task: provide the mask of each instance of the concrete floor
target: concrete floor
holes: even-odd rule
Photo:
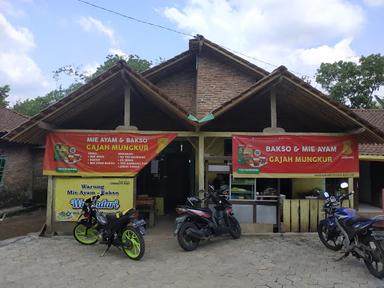
[[[384,281],[379,280],[370,275],[364,264],[351,257],[339,262],[333,261],[340,254],[326,249],[320,242],[316,234],[286,235],[244,236],[237,241],[224,237],[205,242],[194,252],[184,252],[172,235],[173,225],[171,221],[163,221],[154,228],[149,230],[145,237],[146,251],[143,259],[137,262],[129,259],[120,251],[113,247],[103,258],[99,256],[105,248],[105,245],[82,246],[69,236],[58,236],[50,238],[43,238],[32,235],[0,242],[0,287],[14,288],[75,287],[120,287],[157,287],[221,287],[283,287],[287,288],[298,287],[330,287],[334,288],[349,287],[384,287]]]

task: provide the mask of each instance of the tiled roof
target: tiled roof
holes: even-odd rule
[[[376,127],[382,131],[384,131],[384,109],[353,109],[354,112],[362,118],[369,122],[371,124]],[[362,155],[369,155],[384,156],[384,145],[380,144],[360,144],[359,147],[359,154]]]
[[[38,137],[44,134],[39,127],[39,123],[43,121],[52,122],[60,116],[63,120],[65,114],[63,111],[69,110],[77,103],[81,103],[80,98],[85,101],[89,99],[94,90],[100,90],[103,84],[107,83],[111,84],[113,80],[132,84],[134,89],[140,89],[140,93],[150,96],[150,100],[155,102],[178,119],[184,121],[188,130],[196,129],[197,126],[204,126],[206,122],[201,124],[194,122],[188,117],[189,111],[182,105],[178,103],[161,90],[158,86],[147,79],[152,77],[161,70],[176,63],[189,57],[190,52],[180,54],[173,59],[158,66],[140,75],[132,71],[125,62],[121,61],[97,77],[81,87],[66,97],[50,106],[21,125],[15,124],[14,127],[18,127],[7,134],[2,138],[8,140],[23,143],[37,143]],[[231,63],[240,63],[244,69],[256,71],[259,76],[255,78],[255,82],[252,87],[247,86],[243,92],[238,93],[217,107],[211,110],[211,114],[216,118],[232,107],[252,96],[262,88],[268,86],[270,90],[276,83],[271,81],[277,81],[286,85],[290,85],[289,88],[293,90],[298,89],[309,95],[316,101],[329,107],[333,113],[335,110],[335,119],[345,124],[352,120],[353,124],[347,127],[359,128],[362,127],[364,131],[361,133],[362,143],[366,142],[373,143],[379,143],[383,142],[384,136],[384,124],[382,129],[378,127],[370,120],[365,118],[356,111],[355,112],[331,99],[318,90],[288,71],[285,67],[280,67],[271,73],[269,73],[256,66],[229,52],[218,45],[205,39],[191,40],[190,44],[197,47],[190,47],[190,50],[199,49],[200,45],[206,45],[210,50],[214,50],[231,60]],[[377,123],[381,122],[377,119]]]
[[[17,127],[28,119],[29,118],[25,116],[14,111],[13,110],[2,107],[0,107],[0,132],[7,132]]]
[[[384,131],[384,109],[353,109],[354,112],[367,121],[371,124],[375,126],[381,130]]]
[[[359,144],[359,154],[362,155],[371,155],[384,156],[384,145],[380,144]]]

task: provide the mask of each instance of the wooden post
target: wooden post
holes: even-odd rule
[[[52,216],[54,212],[53,209],[53,198],[54,200],[53,193],[53,176],[48,176],[47,198],[46,217],[46,232],[49,233],[49,234],[53,232],[52,225]]]
[[[124,94],[124,126],[130,126],[130,110],[131,90],[130,86],[126,85],[125,87]]]
[[[291,232],[291,200],[284,199],[283,204],[283,216],[284,228],[284,232]]]
[[[354,189],[354,179],[353,177],[349,177],[348,180],[348,193],[355,192],[353,191]],[[349,202],[350,206],[348,207],[353,208],[354,206],[354,196],[353,194],[350,198],[349,196]]]
[[[199,147],[198,154],[198,164],[197,162],[198,170],[198,190],[200,191],[205,189],[204,180],[204,171],[205,167],[204,158],[204,147],[205,137],[203,136],[199,136],[198,141],[199,141],[198,146]],[[199,195],[200,197],[203,195]]]
[[[384,213],[384,187],[382,190],[382,209]]]
[[[276,90],[273,88],[270,92],[270,104],[271,122],[271,126],[263,129],[263,133],[285,133],[285,131],[283,128],[277,127],[277,97]]]
[[[277,112],[276,97],[276,93],[275,89],[272,89],[270,93],[271,117],[271,127],[273,128],[277,128]]]
[[[138,128],[134,126],[131,126],[131,112],[130,114],[131,106],[131,85],[130,87],[129,83],[125,82],[124,93],[124,125],[121,125],[116,128],[116,130],[138,130]]]

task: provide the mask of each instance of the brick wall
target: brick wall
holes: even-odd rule
[[[4,143],[0,143],[0,153],[6,157],[6,161],[2,184],[0,186],[0,207],[3,207],[15,205],[20,205],[23,201],[32,197],[32,155],[29,147],[25,145],[20,145]]]
[[[185,108],[185,109],[195,115],[195,102],[196,78],[195,65],[196,64],[192,63],[187,66],[183,67],[183,69],[170,74],[154,83],[170,97]]]
[[[36,148],[32,150],[33,167],[32,165],[32,185],[33,197],[32,197],[34,202],[37,203],[46,204],[47,194],[48,177],[43,175],[43,167],[44,149],[38,148]]]
[[[251,75],[235,67],[229,63],[203,52],[199,59],[197,77],[197,114],[198,118],[202,118],[214,109],[220,106],[225,102],[236,96],[255,83],[257,80],[256,76]]]

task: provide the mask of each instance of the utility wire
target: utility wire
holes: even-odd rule
[[[93,7],[119,16],[129,19],[136,22],[148,25],[169,31],[175,33],[194,38],[196,36],[191,34],[180,31],[167,27],[136,18],[122,13],[117,11],[106,8],[95,4],[84,0],[77,0],[77,1],[82,3]],[[237,54],[248,58],[275,68],[279,67],[279,66],[260,59],[247,55],[243,53],[227,47],[221,45],[223,48],[233,52]],[[317,78],[315,76],[311,76],[291,70],[293,72],[304,77],[313,78],[313,79]]]
[[[77,0],[77,1],[90,6],[103,10],[107,12],[112,13],[117,15],[140,23],[145,24],[159,28],[163,29],[186,36],[194,37],[195,36],[187,33],[186,33],[167,27],[157,24],[152,23],[147,21],[141,20],[137,18],[118,12],[95,4],[87,1],[81,0]]]

